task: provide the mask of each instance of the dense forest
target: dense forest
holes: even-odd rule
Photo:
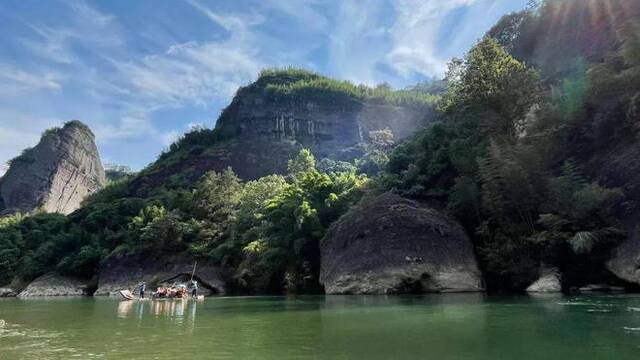
[[[634,0],[551,0],[531,4],[527,10],[505,16],[461,59],[452,59],[444,81],[395,92],[385,86],[370,88],[332,80],[299,69],[267,70],[260,76],[273,96],[326,97],[346,98],[352,101],[367,98],[401,104],[437,104],[437,121],[408,142],[396,145],[388,131],[373,132],[361,158],[352,163],[319,159],[306,149],[289,162],[288,173],[243,182],[230,170],[208,173],[194,184],[178,174],[162,186],[142,193],[134,189],[137,179],[190,153],[205,150],[227,140],[218,130],[198,129],[186,134],[140,174],[121,175],[101,191],[86,199],[83,207],[69,216],[48,213],[18,214],[0,219],[0,283],[30,280],[50,270],[87,278],[95,277],[101,261],[117,254],[144,253],[159,257],[180,253],[232,270],[231,288],[239,292],[322,292],[318,279],[319,255],[318,245],[330,225],[367,194],[391,191],[436,203],[456,217],[471,236],[490,289],[521,290],[532,281],[541,266],[558,266],[573,284],[606,276],[602,266],[610,251],[627,236],[624,220],[638,212],[639,203],[623,182],[604,181],[598,172],[614,150],[637,142],[640,116],[640,5]],[[277,83],[272,78],[284,78],[297,80]]]

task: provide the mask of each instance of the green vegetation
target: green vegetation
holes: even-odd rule
[[[314,157],[310,152],[302,150],[296,159],[289,162],[289,173],[290,183],[279,188],[276,195],[264,203],[264,207],[254,212],[253,224],[244,232],[243,250],[246,257],[239,267],[239,284],[249,290],[276,291],[281,289],[284,281],[285,288],[292,292],[311,291],[320,291],[318,282],[319,266],[319,241],[324,235],[329,225],[347,211],[361,196],[361,190],[366,182],[366,177],[353,172],[331,173],[322,173],[317,170]]]
[[[77,120],[72,120],[64,123],[63,127],[54,127],[47,129],[42,133],[42,137],[59,136],[60,132],[64,129],[73,126],[78,127],[82,129],[92,136],[94,136],[93,133],[88,126],[81,122]],[[13,165],[21,163],[24,164],[30,164],[36,161],[33,155],[33,148],[27,148],[22,151],[20,155],[8,161],[7,164],[9,167]]]
[[[437,101],[438,96],[428,93],[411,89],[403,90],[394,90],[384,84],[376,87],[369,87],[365,85],[355,85],[347,81],[341,81],[329,78],[306,70],[291,68],[283,69],[268,69],[262,71],[259,78],[253,86],[263,86],[266,93],[272,96],[278,101],[303,99],[307,101],[311,100],[330,103],[338,105],[346,102],[363,101],[409,106],[431,106]]]
[[[595,1],[547,1],[525,12],[507,16],[462,59],[452,60],[446,80],[449,89],[439,104],[441,121],[422,133],[413,141],[398,148],[391,154],[386,173],[377,180],[385,189],[393,188],[405,194],[444,202],[472,234],[491,288],[522,289],[534,279],[540,265],[553,265],[570,274],[582,274],[586,277],[601,269],[610,249],[624,237],[616,208],[630,204],[620,189],[607,187],[595,179],[598,169],[590,168],[591,164],[604,162],[602,155],[619,144],[633,142],[636,130],[632,127],[629,116],[635,107],[634,95],[640,91],[637,62],[629,61],[627,44],[636,44],[637,33],[631,31],[626,39],[610,38],[608,43],[597,43],[600,52],[592,53],[592,24],[575,14],[582,10],[588,19],[602,9]],[[623,1],[611,1],[623,29],[638,22],[636,18],[624,23]],[[572,35],[566,37],[563,31],[545,32],[552,25],[565,29]],[[547,48],[546,58],[539,52]]]
[[[69,216],[41,213],[25,216],[19,214],[0,219],[0,283],[7,283],[15,276],[24,280],[29,280],[48,271],[55,270],[65,274],[91,278],[96,274],[101,261],[112,254],[144,253],[159,257],[169,254],[183,253],[232,270],[240,291],[279,292],[286,288],[291,291],[318,291],[318,243],[329,225],[359,199],[360,191],[366,182],[366,176],[356,175],[355,171],[323,173],[316,169],[315,157],[306,149],[289,163],[290,174],[286,177],[274,174],[245,184],[229,168],[221,173],[209,172],[191,189],[174,190],[160,189],[153,196],[143,199],[128,196],[129,179],[113,182],[103,190],[89,197],[82,208]]]
[[[127,166],[118,165],[110,164],[105,164],[105,176],[108,182],[122,181],[135,175],[131,168]]]
[[[554,266],[571,275],[569,282],[597,278],[611,249],[624,237],[621,219],[640,210],[640,199],[632,197],[636,185],[625,186],[600,175],[600,168],[609,164],[609,155],[637,142],[640,101],[640,40],[637,30],[640,8],[630,0],[548,0],[522,12],[506,16],[461,59],[453,59],[443,82],[419,85],[408,90],[394,91],[384,85],[374,88],[333,80],[308,71],[291,68],[264,70],[256,82],[239,90],[241,94],[258,94],[282,102],[320,101],[338,106],[354,106],[364,101],[431,107],[437,104],[438,121],[408,142],[393,148],[393,134],[387,130],[372,132],[363,157],[353,164],[327,159],[317,162],[306,149],[290,161],[288,175],[272,175],[244,183],[230,170],[206,173],[196,184],[189,160],[215,150],[233,138],[221,124],[216,129],[195,129],[173,144],[155,163],[133,178],[124,177],[88,198],[82,208],[69,216],[40,213],[25,217],[18,215],[0,219],[0,283],[9,281],[15,276],[27,280],[52,269],[91,278],[102,260],[113,254],[144,252],[158,257],[182,252],[227,269],[233,274],[232,284],[240,292],[318,292],[319,243],[329,226],[357,202],[370,177],[375,177],[372,186],[381,191],[394,190],[406,196],[426,199],[442,205],[464,225],[473,240],[490,288],[522,289],[533,281],[541,266]],[[152,182],[155,172],[171,173],[174,168],[184,169],[161,183]],[[220,123],[239,106],[235,100],[222,114]],[[15,161],[28,161],[29,150]],[[631,154],[618,162],[634,162]],[[605,10],[610,21],[601,20]]]
[[[8,161],[7,164],[10,167],[17,164],[30,164],[36,161],[33,155],[33,148],[27,148],[22,151],[20,155]]]

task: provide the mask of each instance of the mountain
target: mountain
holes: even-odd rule
[[[362,155],[363,144],[368,142],[371,131],[389,129],[397,142],[410,137],[434,119],[434,95],[406,90],[394,91],[385,87],[369,88],[331,79],[309,71],[296,69],[265,70],[255,82],[238,90],[230,105],[224,110],[217,122],[214,130],[200,129],[188,134],[139,175],[132,183],[133,195],[145,196],[152,190],[168,183],[190,185],[209,170],[221,171],[230,166],[241,179],[252,180],[266,175],[286,172],[287,161],[303,148],[308,148],[320,159],[326,158],[342,161],[351,161]]]
[[[1,204],[4,208],[3,213],[10,213],[19,212],[28,213],[38,209],[43,209],[48,212],[54,212],[68,214],[79,208],[82,201],[85,197],[101,189],[105,183],[105,175],[95,142],[95,136],[87,126],[79,121],[75,120],[66,123],[60,128],[50,129],[44,132],[39,143],[35,147],[24,150],[21,155],[10,161],[10,166],[0,183],[0,192]]]
[[[473,288],[491,291],[560,290],[567,292],[640,288],[640,73],[639,2],[630,0],[546,0],[520,13],[507,15],[461,59],[452,61],[445,84],[395,92],[384,86],[371,88],[333,80],[311,72],[293,69],[267,70],[253,83],[240,89],[213,128],[190,131],[143,171],[116,181],[90,197],[70,216],[38,212],[25,218],[18,215],[0,219],[0,283],[29,281],[49,273],[99,280],[105,289],[132,281],[124,271],[111,271],[108,265],[148,263],[135,276],[144,279],[183,277],[184,264],[207,264],[215,275],[208,284],[222,282],[229,293],[298,293],[403,292]],[[28,151],[13,163],[35,162]],[[375,172],[361,165],[372,158]],[[15,175],[13,165],[3,183]]]
[[[105,267],[114,262],[129,263],[141,259],[163,260],[162,273],[194,262],[219,268],[230,291],[253,292],[282,291],[284,271],[280,256],[273,262],[240,264],[246,253],[243,248],[256,239],[249,235],[270,224],[277,227],[269,231],[275,239],[287,234],[309,242],[309,261],[304,261],[311,274],[286,286],[301,291],[317,291],[317,256],[313,255],[318,241],[328,225],[359,199],[360,191],[367,182],[367,176],[355,172],[356,165],[372,153],[385,157],[374,144],[386,147],[410,137],[435,119],[435,106],[438,96],[410,90],[394,91],[385,86],[372,88],[334,80],[305,70],[264,70],[256,82],[240,89],[218,120],[214,129],[198,128],[187,133],[145,169],[134,174],[120,167],[108,166],[109,184],[83,201],[82,207],[68,215],[39,212],[27,217],[17,215],[0,219],[0,283],[29,281],[47,274],[89,280],[97,277],[103,286],[109,270]],[[5,186],[17,187],[18,171],[25,172],[48,158],[39,145],[12,163],[27,164],[8,171]],[[310,209],[305,215],[297,210],[284,210],[284,214],[299,217],[283,219],[276,226],[275,213],[268,215],[266,205],[277,198],[283,201],[282,206]],[[300,234],[306,227],[288,228],[307,215],[313,217],[316,229],[310,233]],[[44,143],[53,142],[78,124],[74,122],[59,130],[50,131],[52,138],[45,137]],[[152,279],[160,271],[156,266],[140,268],[140,277]],[[91,147],[93,137],[80,126],[84,147]],[[103,180],[102,167],[86,159],[83,173],[89,173],[88,168],[99,168]],[[307,148],[318,157],[318,164],[330,164],[335,171],[319,170],[313,154]],[[25,179],[23,187],[30,192],[29,183],[43,189],[47,185]],[[294,158],[295,174],[287,169]],[[292,262],[298,263],[296,257],[286,256]],[[373,173],[375,166],[365,168]],[[289,250],[273,250],[281,254]],[[122,283],[122,278],[111,283]],[[85,149],[82,154],[93,153]]]

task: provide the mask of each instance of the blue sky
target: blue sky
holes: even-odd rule
[[[527,0],[228,0],[145,0],[75,1],[3,0],[0,6],[0,164],[18,155],[22,149],[36,144],[42,131],[72,119],[81,119],[94,130],[103,162],[128,165],[137,170],[149,163],[177,137],[195,125],[211,127],[238,87],[250,83],[262,68],[289,66],[304,67],[333,77],[371,85],[386,82],[397,88],[442,75],[450,58],[462,55],[504,14],[525,8]]]

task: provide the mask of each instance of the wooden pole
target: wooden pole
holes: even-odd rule
[[[194,265],[190,281],[189,283],[190,283],[194,280],[193,279],[195,272],[197,264],[197,260],[196,262],[195,260]]]

